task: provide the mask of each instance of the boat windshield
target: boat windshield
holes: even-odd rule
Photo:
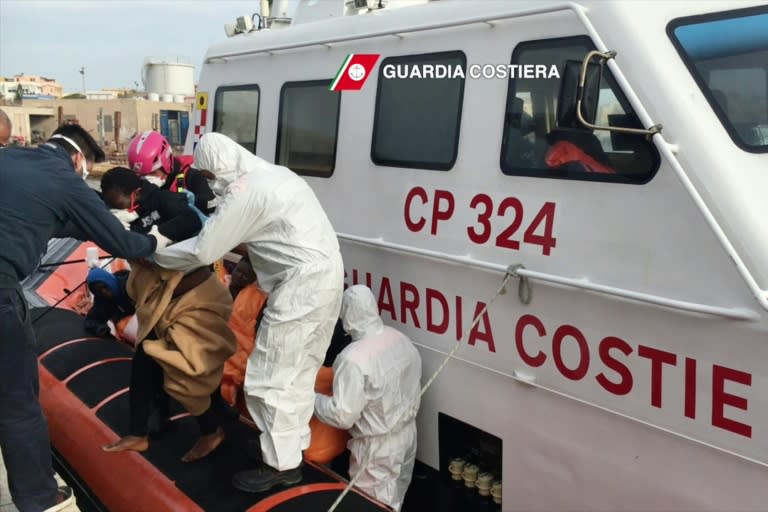
[[[695,79],[733,140],[740,148],[752,152],[768,152],[768,6],[678,19],[669,24],[668,33]]]

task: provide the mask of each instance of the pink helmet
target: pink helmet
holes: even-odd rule
[[[165,137],[156,131],[146,131],[135,136],[129,144],[127,156],[130,169],[141,176],[147,175],[157,170],[162,169],[165,174],[171,173],[172,159],[172,150],[171,146]]]

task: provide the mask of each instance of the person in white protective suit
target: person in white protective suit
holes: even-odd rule
[[[420,402],[421,358],[413,343],[402,333],[383,324],[375,298],[368,286],[356,285],[347,289],[343,296],[341,314],[344,329],[353,340],[337,357],[334,363],[333,396],[315,394],[315,413],[318,419],[335,427],[349,430],[351,437],[347,445],[350,451],[350,478],[359,475],[356,485],[359,489],[399,511],[411,479],[415,461],[417,441],[416,416]]]
[[[194,153],[194,166],[214,180],[212,190],[221,197],[215,213],[209,218],[198,236],[155,253],[155,261],[163,267],[186,270],[210,264],[240,244],[245,244],[252,265],[261,286],[269,295],[253,350],[247,364],[244,386],[247,407],[260,431],[262,462],[257,468],[235,474],[232,484],[246,492],[263,492],[278,484],[288,485],[301,481],[302,451],[310,445],[310,420],[313,413],[315,377],[324,359],[339,314],[343,289],[343,264],[335,231],[314,193],[307,183],[288,168],[272,164],[252,154],[228,137],[217,133],[208,133],[202,137]]]

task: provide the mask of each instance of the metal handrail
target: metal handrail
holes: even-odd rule
[[[760,316],[757,312],[743,308],[728,308],[684,301],[591,282],[585,278],[571,278],[545,273],[519,267],[514,273],[518,276],[540,281],[584,290],[678,310],[690,313],[724,317],[736,320],[755,321],[759,320]],[[344,233],[336,233],[339,239],[351,242],[389,250],[422,256],[448,263],[472,267],[489,271],[506,273],[509,266],[475,259],[468,256],[457,256],[426,249],[385,241],[381,238],[366,238]]]
[[[655,133],[652,138],[663,157],[668,160],[672,168],[717,239],[729,257],[735,264],[738,271],[755,298],[762,308],[768,311],[768,299],[765,290],[761,289],[753,276],[696,188],[681,166],[673,151],[673,145],[666,141],[662,133]],[[643,126],[655,126],[653,121],[614,59],[610,59],[605,63],[610,69],[617,84],[635,111]],[[610,51],[587,17],[584,8],[576,6],[573,10],[584,26],[598,50],[604,53]]]
[[[576,115],[581,124],[594,130],[601,130],[620,133],[626,133],[630,134],[652,136],[656,133],[660,133],[663,125],[659,124],[652,126],[648,129],[642,129],[613,126],[601,126],[590,122],[586,120],[582,112],[583,97],[585,89],[586,76],[589,63],[593,57],[597,56],[604,62],[609,60],[615,58],[617,52],[613,51],[606,52],[592,51],[587,54],[582,63],[578,86],[578,95],[576,105]]]

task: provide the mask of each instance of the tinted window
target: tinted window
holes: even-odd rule
[[[512,65],[556,66],[559,73],[548,73],[546,78],[510,78],[501,153],[501,167],[504,174],[557,178],[636,183],[644,183],[650,180],[658,169],[659,157],[654,146],[641,135],[632,135],[586,128],[581,125],[558,126],[557,113],[561,82],[567,61],[581,62],[594,47],[587,36],[520,43],[512,55]],[[603,71],[595,125],[643,128],[633,110],[617,85],[606,66]]]
[[[672,22],[668,31],[679,52],[716,113],[736,144],[748,151],[768,152],[768,6],[757,9],[753,9],[686,18]]]
[[[389,57],[380,63],[371,156],[374,163],[381,165],[427,169],[448,170],[454,165],[457,154],[464,87],[464,78],[451,76],[451,71],[459,67],[466,71],[466,57],[461,51],[399,57]],[[432,70],[432,77],[426,77],[428,70]],[[420,79],[412,73],[425,74]],[[444,72],[446,76],[437,79]]]
[[[320,81],[292,82],[284,85],[281,92],[276,162],[289,168],[299,174],[326,177],[332,175],[335,165],[341,93],[329,91],[330,79]]]
[[[251,152],[255,154],[258,122],[260,93],[257,85],[245,85],[243,86],[221,87],[216,90],[213,126],[213,131],[224,134],[236,141]]]

